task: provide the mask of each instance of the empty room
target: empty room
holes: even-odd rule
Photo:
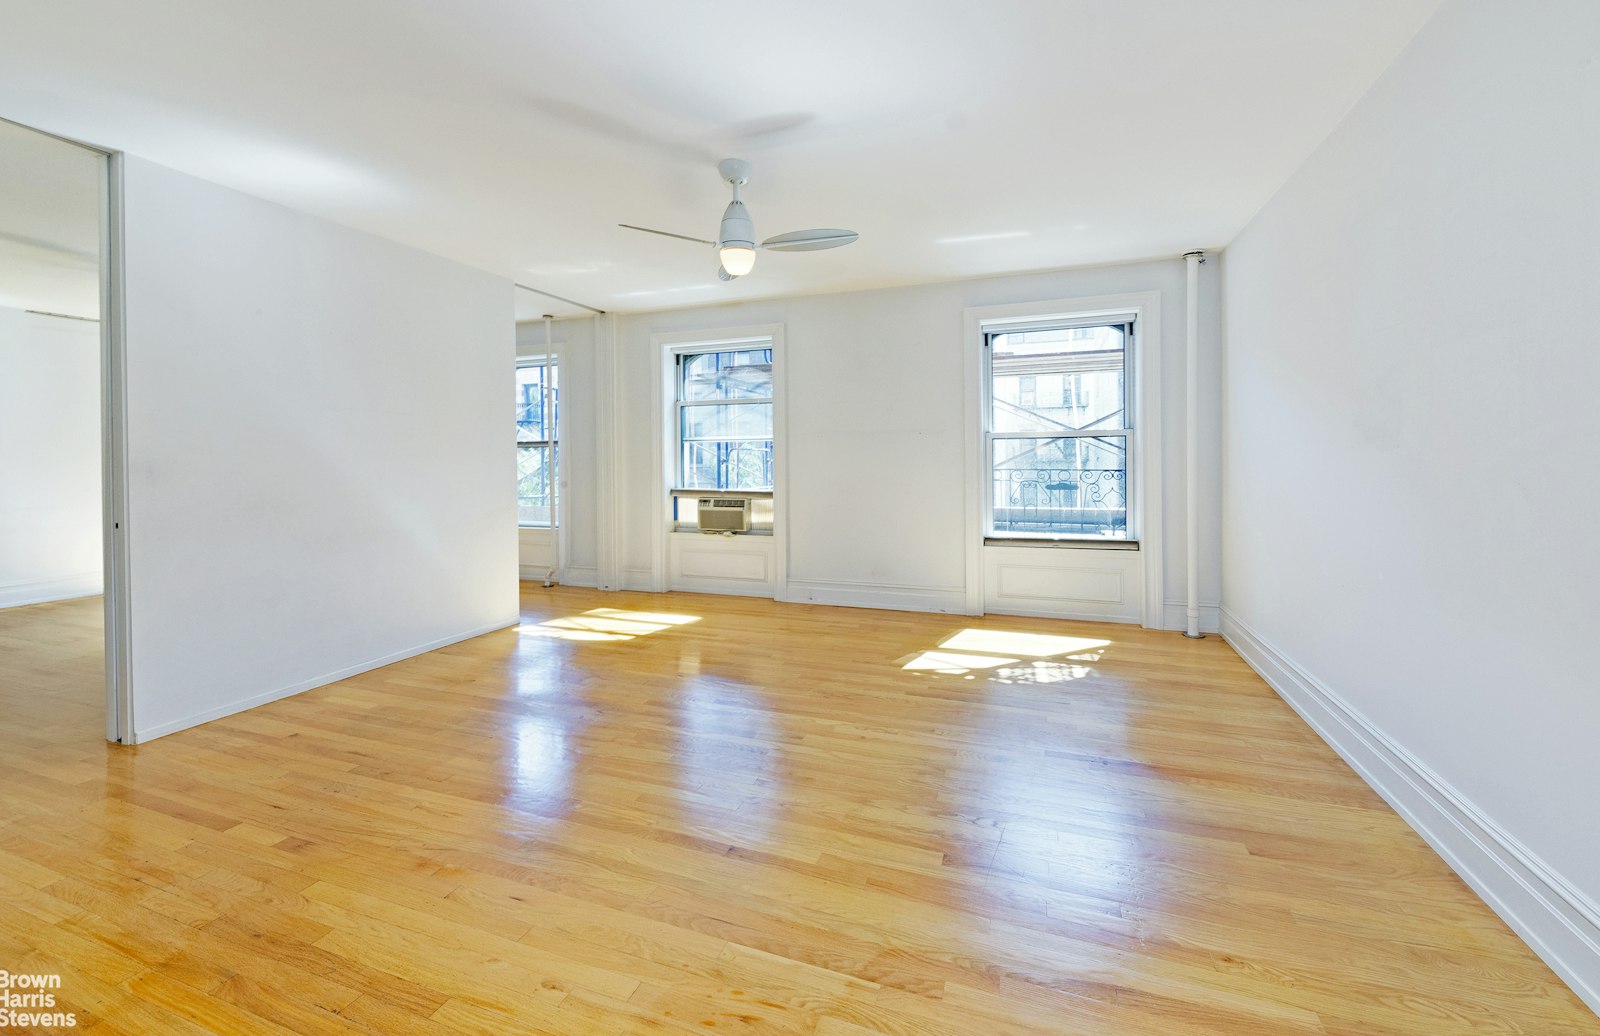
[[[0,1030],[121,1034],[815,1034],[819,1036],[1440,1036],[1459,1033],[1600,1034],[1600,707],[1583,586],[1600,573],[1600,250],[1600,5],[1587,0],[1038,0],[723,4],[642,0],[281,3],[6,3],[0,77]]]

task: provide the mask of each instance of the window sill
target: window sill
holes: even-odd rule
[[[737,498],[744,497],[771,498],[774,494],[772,489],[760,490],[713,490],[677,488],[669,491],[672,495],[688,497],[692,496],[712,498]]]
[[[672,535],[692,536],[743,537],[749,536],[769,538],[773,535],[773,531],[769,529],[754,529],[742,532],[708,532],[693,528],[676,527],[671,530]]]
[[[1007,547],[1138,551],[1140,547],[1139,541],[1131,540],[1055,538],[1001,537],[984,537],[983,546]]]

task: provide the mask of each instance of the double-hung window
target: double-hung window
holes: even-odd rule
[[[1129,460],[1134,433],[1130,417],[1129,359],[1133,341],[1133,320],[1077,324],[1065,323],[993,327],[985,333],[985,447],[989,489],[986,537],[1008,540],[1129,540]]]
[[[676,484],[678,490],[770,493],[774,484],[773,349],[768,347],[678,353],[676,360],[676,425],[678,442]]]
[[[519,363],[516,374],[517,475],[518,483],[518,520],[521,527],[552,528],[553,484],[559,475],[559,459],[557,438],[559,402],[558,372],[554,362]]]

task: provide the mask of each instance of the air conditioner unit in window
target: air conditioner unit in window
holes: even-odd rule
[[[749,498],[699,498],[697,519],[699,529],[705,533],[744,532],[750,529],[751,502]]]

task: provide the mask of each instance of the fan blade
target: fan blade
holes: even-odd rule
[[[619,227],[692,242],[707,245],[715,246],[716,242],[704,239],[627,224],[618,224]]]
[[[779,251],[800,251],[819,250],[840,247],[855,242],[859,236],[856,232],[839,229],[812,229],[782,234],[768,239],[760,244],[763,249]]]
[[[736,279],[735,275],[731,274],[723,267],[719,265],[717,273],[720,281],[729,282]]]

